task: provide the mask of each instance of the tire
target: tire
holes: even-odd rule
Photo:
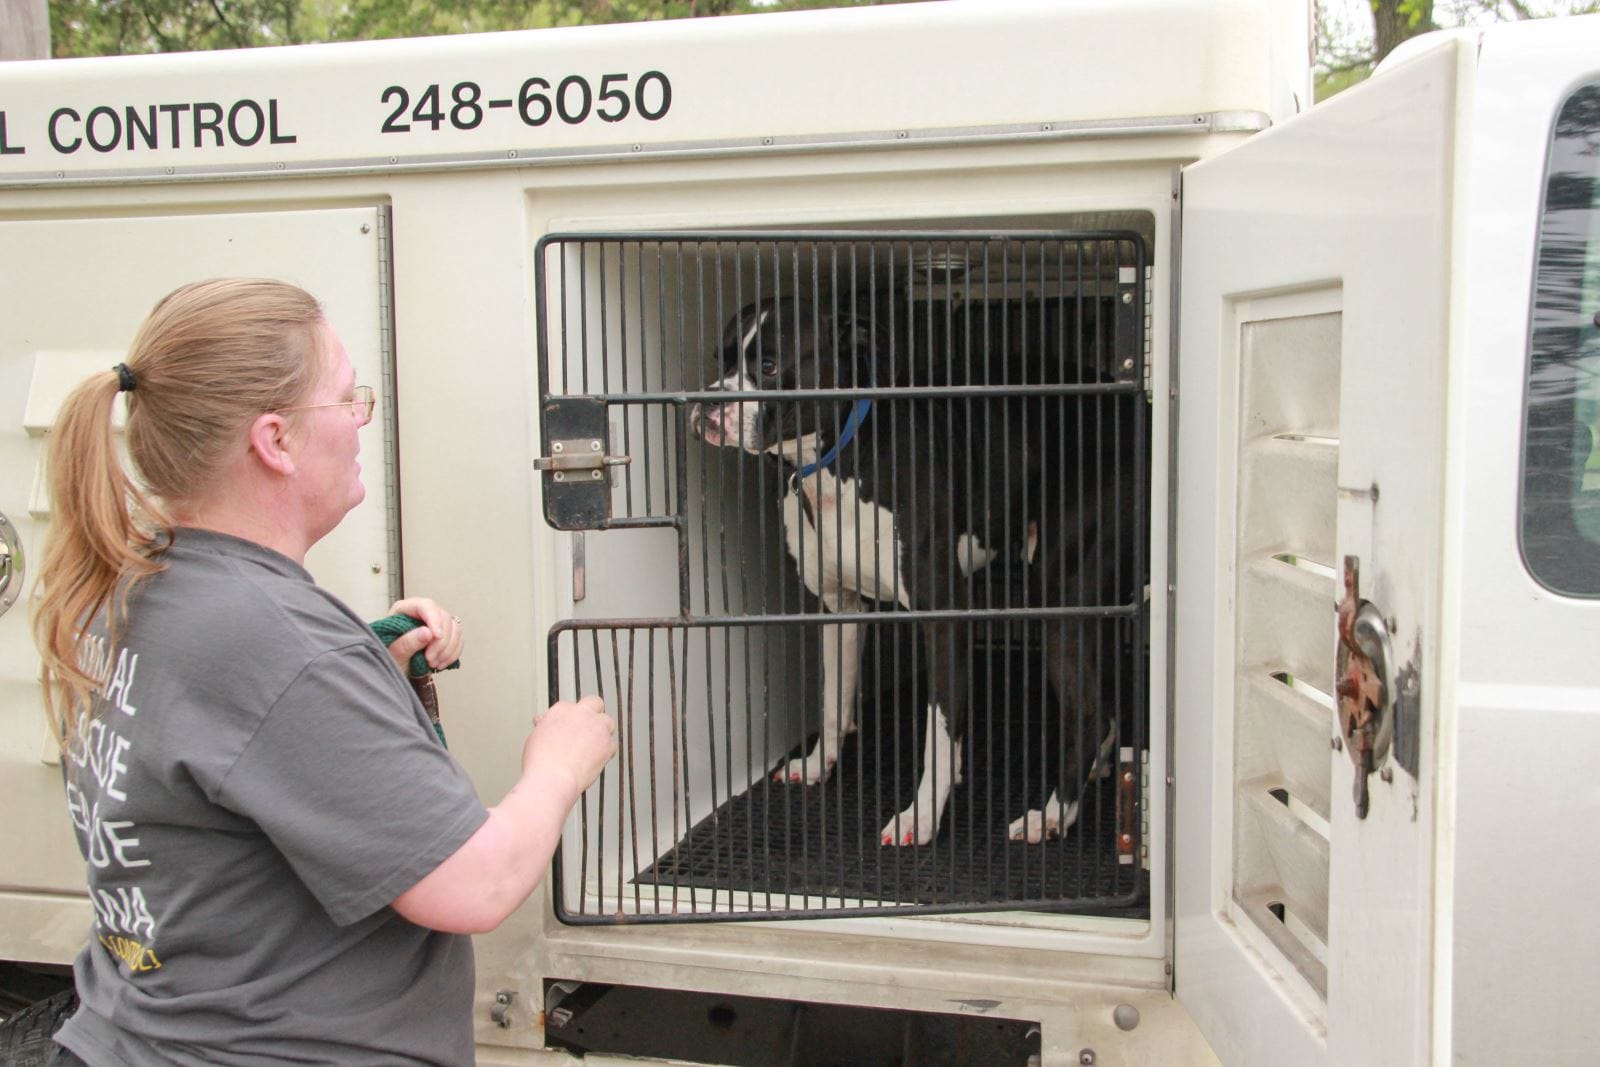
[[[0,1023],[0,1067],[48,1067],[54,1052],[53,1035],[74,1013],[79,1003],[74,989],[67,989],[34,1004]]]

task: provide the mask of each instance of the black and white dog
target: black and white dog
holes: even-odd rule
[[[708,388],[746,393],[771,391],[774,398],[692,406],[689,429],[707,444],[778,457],[787,467],[781,508],[786,545],[806,586],[830,613],[857,613],[877,604],[943,612],[973,607],[972,575],[1000,559],[1026,577],[1031,601],[1052,605],[1126,602],[1135,571],[1130,554],[1134,492],[1132,478],[1131,441],[1073,401],[1048,408],[1016,398],[969,403],[946,397],[903,398],[887,387],[898,384],[985,384],[983,378],[1024,381],[1015,353],[1001,354],[1011,328],[999,320],[959,324],[952,330],[991,335],[996,369],[957,370],[942,356],[943,340],[855,313],[836,313],[795,298],[768,299],[744,308],[729,322],[722,340],[722,378]],[[971,623],[942,617],[922,624],[930,693],[915,799],[880,830],[883,845],[925,845],[935,837],[952,787],[961,781],[973,639]],[[1035,842],[1066,833],[1076,819],[1083,778],[1074,738],[1102,721],[1103,686],[1094,665],[1106,645],[1065,620],[1044,623],[1046,671],[1060,707],[1067,750],[1049,800],[1010,823],[1010,838]],[[848,621],[822,627],[822,728],[813,749],[776,771],[775,778],[809,786],[827,779],[839,756],[842,737],[853,731],[863,626]],[[784,398],[788,390],[883,389],[873,401]],[[1068,448],[1092,456],[1091,492],[1059,468]],[[1103,762],[1112,741],[1108,735],[1095,760]]]

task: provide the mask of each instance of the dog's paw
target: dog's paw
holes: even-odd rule
[[[773,773],[773,781],[793,784],[816,785],[826,780],[831,774],[836,762],[836,757],[824,759],[814,752],[803,759],[793,759]]]
[[[1076,821],[1079,807],[1074,803],[1066,806],[1064,812],[1060,804],[1052,800],[1043,811],[1032,809],[1009,825],[1009,840],[1036,845],[1044,841],[1061,837]]]
[[[915,817],[913,809],[909,809],[893,819],[883,827],[879,835],[881,845],[889,847],[906,847],[926,845],[931,842],[937,830],[935,820],[930,817]]]

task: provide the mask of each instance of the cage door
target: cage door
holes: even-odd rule
[[[599,692],[619,719],[619,755],[579,803],[558,857],[557,913],[570,922],[749,919],[1023,908],[1138,917],[1148,915],[1145,822],[1148,653],[1148,399],[1145,393],[1146,237],[1138,231],[555,234],[537,248],[545,515],[553,526],[583,532],[584,596],[549,636],[551,697]]]

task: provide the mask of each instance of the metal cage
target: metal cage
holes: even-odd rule
[[[779,233],[558,234],[541,240],[536,258],[545,519],[572,536],[572,617],[552,627],[548,650],[551,699],[598,691],[619,720],[619,754],[580,802],[557,857],[556,911],[565,922],[731,919],[1016,909],[1147,915],[1143,809],[1148,667],[1148,427],[1145,240],[1133,231],[936,233],[791,231]]]

